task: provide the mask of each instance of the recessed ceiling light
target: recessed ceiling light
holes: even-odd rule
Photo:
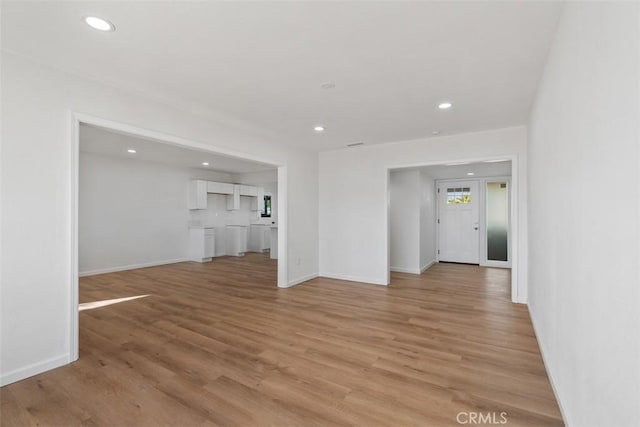
[[[85,23],[94,29],[105,32],[110,32],[115,31],[115,26],[109,21],[105,19],[93,16],[85,16],[83,19]]]
[[[438,106],[439,109],[444,110],[449,109],[454,105],[450,102],[443,102],[438,105]]]
[[[209,163],[207,162],[202,162],[202,165],[205,166],[209,166]]]
[[[315,131],[320,132],[324,131],[326,129],[322,126],[315,126],[314,129]]]
[[[476,174],[472,172],[468,172],[467,174],[468,176],[472,176]]]
[[[438,130],[434,131],[431,133],[434,135],[439,135],[440,133],[440,131],[436,131]]]
[[[128,153],[135,154],[137,151],[134,149],[128,149],[127,151]]]

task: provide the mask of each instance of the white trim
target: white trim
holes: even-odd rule
[[[530,307],[527,307],[536,339],[539,347],[546,373],[550,383],[561,413],[563,421],[567,426],[575,424],[568,421],[567,413],[559,397],[558,390],[551,371],[547,362],[545,347],[536,327],[536,322]]]
[[[0,378],[0,386],[4,386],[15,382],[41,373],[67,364],[71,362],[70,358],[70,354],[64,354],[59,356],[39,362],[28,365],[3,374]]]
[[[511,202],[510,206],[511,212],[511,228],[513,232],[510,235],[510,240],[511,248],[510,252],[511,260],[511,294],[512,302],[517,303],[526,303],[526,295],[518,295],[518,256],[519,249],[518,208],[519,204],[518,193],[519,174],[518,165],[518,155],[516,154],[474,158],[454,158],[432,162],[427,162],[407,164],[395,164],[385,166],[387,178],[385,185],[386,200],[385,219],[383,223],[387,230],[386,236],[387,254],[387,276],[390,277],[391,266],[390,263],[390,222],[389,183],[390,171],[394,169],[401,169],[440,165],[451,163],[477,163],[492,160],[502,159],[506,161],[511,161]],[[439,261],[439,256],[436,254],[436,261]]]
[[[499,261],[489,261],[481,260],[480,264],[479,265],[483,267],[500,268],[511,269],[511,266],[509,262]]]
[[[518,194],[519,177],[518,160],[518,155],[511,157],[512,166],[510,204],[510,230],[512,231],[509,236],[509,242],[511,246],[509,253],[511,265],[511,290],[512,302],[526,304],[527,296],[519,294],[518,279],[519,269],[518,265],[519,259],[519,218],[518,213],[520,204]]]
[[[435,259],[430,261],[422,267],[421,268],[420,274],[424,273],[424,272],[438,262]]]
[[[108,273],[131,270],[157,266],[193,261],[187,258],[182,258],[178,259],[174,259],[159,261],[135,264],[123,266],[113,267],[101,269],[91,270],[83,272],[79,272],[79,277],[84,277],[103,274]]]
[[[111,130],[158,141],[167,144],[180,147],[186,147],[206,152],[214,153],[270,165],[276,167],[281,164],[272,160],[254,156],[250,154],[208,144],[176,136],[161,132],[135,126],[120,122],[117,122],[78,112],[72,112],[73,118],[78,122],[106,128]]]
[[[287,230],[288,212],[287,208],[288,204],[288,200],[287,193],[288,189],[287,178],[288,172],[286,166],[279,166],[277,172],[278,206],[277,215],[278,226],[277,239],[278,248],[277,253],[277,286],[283,288],[288,287],[288,255],[287,248],[288,234]]]
[[[412,274],[416,274],[417,275],[421,274],[421,271],[417,269],[408,268],[396,267],[392,267],[394,266],[390,267],[390,271],[395,272]]]
[[[316,278],[319,277],[317,273],[313,273],[296,279],[291,280],[287,285],[287,287],[292,287],[303,283]]]
[[[518,297],[518,298],[514,300],[512,297],[512,302],[516,303],[521,304],[527,305],[528,303],[527,299],[522,297]],[[513,272],[512,273],[513,275]]]
[[[384,189],[386,196],[385,205],[386,209],[384,210],[386,217],[386,234],[385,236],[386,240],[385,244],[387,249],[387,270],[386,285],[391,285],[391,218],[390,212],[391,204],[390,184],[391,176],[391,170],[387,168],[386,173],[385,187]]]
[[[432,266],[436,263],[436,260],[431,260],[419,269],[396,267],[391,266],[389,271],[396,272],[414,274],[419,275],[421,274]]]
[[[79,354],[79,313],[77,309],[79,305],[79,272],[78,238],[79,186],[79,121],[73,112],[71,114],[71,133],[70,156],[70,218],[69,222],[70,242],[70,276],[71,280],[70,299],[70,318],[69,322],[70,334],[69,344],[68,363],[78,360]]]
[[[319,273],[318,277],[340,280],[355,282],[358,282],[367,285],[371,285],[388,286],[388,284],[383,281],[378,280],[370,278],[361,277],[346,275],[335,274],[327,273]]]

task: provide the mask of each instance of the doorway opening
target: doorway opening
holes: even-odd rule
[[[512,183],[515,178],[514,159],[503,158],[471,161],[461,161],[410,167],[389,168],[388,188],[389,192],[388,225],[389,229],[389,271],[417,274],[421,274],[436,263],[452,263],[478,265],[482,267],[513,268],[516,255],[512,232],[516,211],[513,203],[515,191]],[[517,302],[517,275],[514,270],[511,275],[511,300]]]
[[[150,267],[194,270],[203,275],[207,275],[206,263],[214,264],[217,257],[243,259],[244,266],[257,261],[261,282],[271,286],[286,287],[286,167],[265,159],[260,159],[172,136],[76,113],[72,117],[73,132],[71,148],[72,160],[72,245],[71,324],[70,328],[72,361],[79,357],[79,277],[132,270],[132,274],[145,275],[143,268]],[[134,304],[152,295],[153,289],[138,295],[112,295],[105,293],[94,301],[84,298],[82,310],[91,310],[116,304]],[[226,264],[227,271],[233,275],[235,264],[229,260]],[[262,216],[268,199],[268,215]]]

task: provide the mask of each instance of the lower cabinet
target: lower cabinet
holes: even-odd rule
[[[215,232],[213,228],[191,228],[189,234],[189,243],[190,247],[189,254],[189,259],[198,262],[210,262],[215,255]]]
[[[245,252],[247,252],[247,232],[248,226],[230,225],[226,227],[226,254],[229,256],[244,256]]]
[[[275,226],[271,226],[270,229],[270,258],[273,259],[277,259],[278,257],[278,228]]]
[[[270,227],[267,225],[260,225],[254,224],[250,226],[249,235],[249,251],[256,252],[263,252],[269,250],[270,246]]]

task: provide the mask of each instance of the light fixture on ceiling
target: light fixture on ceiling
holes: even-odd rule
[[[439,109],[444,110],[450,109],[453,105],[451,102],[441,102],[438,106]]]
[[[207,162],[202,162],[202,165],[205,166],[209,166],[209,163]]]
[[[436,130],[432,132],[432,135],[439,135],[440,133],[440,131]]]
[[[325,130],[326,129],[322,126],[318,125],[319,126],[315,126],[314,129],[317,132],[321,132]]]
[[[472,172],[468,172],[467,174],[468,176],[472,176],[476,174]]]
[[[128,149],[127,151],[128,153],[135,154],[137,151],[134,149]]]
[[[99,31],[106,32],[111,32],[115,31],[115,27],[113,23],[105,19],[94,16],[86,16],[82,18],[86,24],[92,28]]]

